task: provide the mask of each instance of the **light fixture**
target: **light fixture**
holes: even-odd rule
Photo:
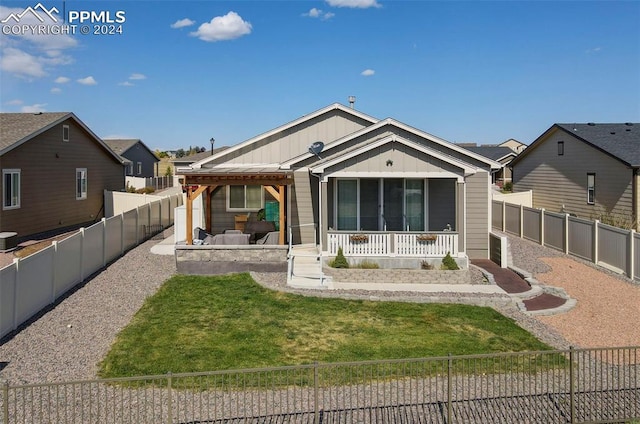
[[[211,147],[211,155],[213,155],[213,148],[215,140],[212,136],[210,139]]]
[[[393,160],[389,159],[386,162],[386,166],[393,166]]]

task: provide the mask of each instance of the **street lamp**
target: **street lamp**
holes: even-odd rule
[[[210,139],[211,147],[211,155],[213,155],[213,148],[215,140],[213,137]]]

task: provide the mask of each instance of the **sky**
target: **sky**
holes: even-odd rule
[[[512,137],[528,145],[554,123],[640,122],[640,1],[386,1],[382,0],[250,1],[78,1],[44,0],[22,1],[0,0],[0,74],[0,112],[73,112],[100,138],[140,138],[149,148],[166,150],[199,146],[209,148],[214,137],[216,147],[239,143],[336,102],[348,105],[348,96],[356,96],[355,109],[379,119],[389,117],[452,142],[498,144]]]

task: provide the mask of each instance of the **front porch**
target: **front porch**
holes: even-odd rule
[[[398,232],[360,231],[356,232],[344,231],[334,231],[330,230],[327,235],[328,242],[324,254],[331,256],[336,255],[341,247],[345,256],[363,257],[382,256],[390,257],[435,258],[441,258],[449,254],[453,257],[457,257],[460,253],[458,247],[458,233],[452,231],[430,232]]]

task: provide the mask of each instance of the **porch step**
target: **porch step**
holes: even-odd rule
[[[295,245],[290,252],[293,262],[293,266],[292,275],[288,276],[287,285],[299,288],[326,288],[326,278],[323,279],[322,266],[317,246],[313,245]]]

